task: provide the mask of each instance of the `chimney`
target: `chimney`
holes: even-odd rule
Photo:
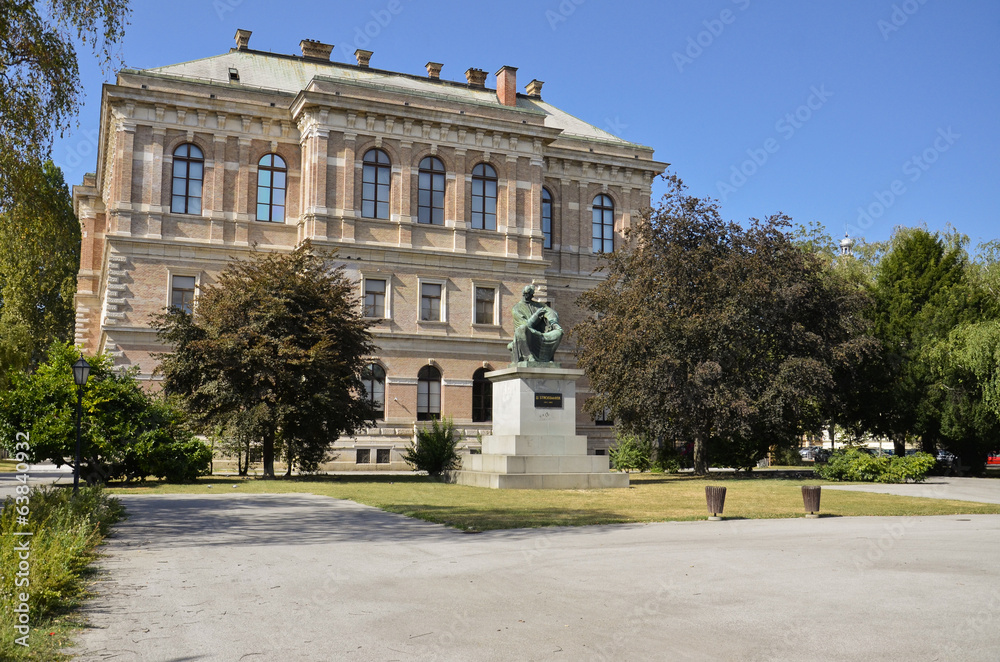
[[[331,53],[334,47],[333,45],[325,44],[315,40],[305,39],[300,42],[300,47],[302,52],[302,56],[306,58],[314,58],[329,61]]]
[[[426,63],[427,74],[429,78],[438,79],[440,78],[440,75],[443,64],[434,62]]]
[[[476,88],[484,88],[487,75],[486,71],[481,69],[469,68],[465,73],[469,87]]]
[[[238,29],[235,36],[237,50],[247,50],[249,42],[252,32],[244,29]]]
[[[370,59],[374,52],[360,49],[357,49],[354,54],[357,60],[358,66],[362,68],[369,68]]]
[[[534,79],[527,84],[525,89],[528,96],[540,99],[543,82],[536,79]]]
[[[505,65],[495,74],[497,79],[497,96],[502,105],[513,107],[516,106],[516,74],[517,68]]]

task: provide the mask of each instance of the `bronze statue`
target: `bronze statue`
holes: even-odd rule
[[[542,364],[548,367],[560,367],[552,360],[564,334],[556,311],[549,307],[533,300],[534,288],[531,284],[523,288],[522,299],[512,309],[514,324],[514,340],[507,346],[512,352],[512,365],[528,366]]]

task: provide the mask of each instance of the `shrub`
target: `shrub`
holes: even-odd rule
[[[775,448],[774,453],[774,464],[777,466],[799,466],[803,465],[803,460],[797,447],[792,447],[784,446]]]
[[[623,471],[648,471],[652,465],[653,449],[652,442],[648,439],[637,435],[625,433],[618,433],[616,443],[609,450],[611,461],[616,469]]]
[[[81,429],[82,460],[79,475],[90,484],[120,479],[131,480],[153,475],[183,480],[198,474],[204,464],[205,452],[185,425],[181,412],[162,398],[152,396],[142,389],[134,372],[117,369],[107,354],[88,358],[92,368],[90,378],[83,390]],[[75,458],[77,389],[73,382],[71,366],[80,356],[72,345],[56,342],[51,345],[46,360],[32,374],[15,372],[10,374],[10,388],[0,391],[0,443],[6,443],[9,451],[18,431],[30,435],[29,462],[51,461],[58,466],[72,463]],[[184,462],[180,458],[186,451],[195,454]]]
[[[677,448],[673,444],[665,443],[655,452],[655,460],[650,471],[672,474],[678,473],[682,467],[683,458]]]
[[[459,468],[460,462],[456,448],[459,440],[455,432],[452,419],[445,418],[441,421],[433,420],[430,429],[425,428],[417,431],[416,441],[408,446],[403,457],[404,461],[418,470],[426,471],[431,477],[436,477],[447,471]]]
[[[45,487],[33,489],[28,495],[28,526],[18,525],[16,508],[24,506],[11,497],[6,500],[0,513],[0,532],[5,543],[0,549],[0,573],[5,579],[0,590],[0,607],[5,623],[13,623],[13,610],[19,602],[14,600],[20,591],[9,578],[14,576],[20,560],[13,544],[7,544],[14,539],[13,531],[31,530],[33,534],[30,538],[29,611],[32,628],[28,650],[16,644],[13,639],[22,635],[6,625],[0,633],[0,659],[20,659],[40,642],[32,642],[35,637],[42,637],[47,624],[55,616],[74,605],[84,591],[82,577],[96,547],[109,532],[112,525],[123,517],[124,512],[118,500],[108,496],[98,487],[83,488],[75,499],[69,489]]]
[[[933,456],[925,453],[917,453],[911,456],[901,457],[874,456],[863,452],[855,447],[834,452],[827,464],[816,468],[816,475],[828,480],[866,482],[901,483],[910,481],[917,482],[923,481],[935,463]]]

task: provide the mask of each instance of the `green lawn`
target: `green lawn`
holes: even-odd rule
[[[743,479],[730,476],[713,476],[709,479],[686,476],[633,474],[630,489],[586,490],[494,490],[441,483],[420,476],[323,476],[265,480],[210,477],[186,486],[149,482],[127,486],[111,486],[110,492],[120,494],[308,493],[351,500],[393,512],[470,531],[562,525],[580,525],[705,519],[707,512],[704,491],[706,484],[728,486],[724,515],[728,518],[778,518],[803,516],[801,484],[830,485],[822,480]],[[894,496],[870,493],[829,490],[822,493],[821,513],[828,516],[884,516],[986,514],[1000,514],[1000,505]]]

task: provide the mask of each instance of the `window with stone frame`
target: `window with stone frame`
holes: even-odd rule
[[[542,188],[542,207],[541,212],[543,239],[543,247],[550,250],[553,246],[553,211],[552,196],[550,192],[547,188]]]
[[[185,143],[176,148],[173,154],[171,200],[171,213],[199,215],[202,213],[202,202],[204,167],[204,159],[202,151],[196,146],[189,143]]]
[[[174,275],[171,278],[171,307],[188,314],[193,314],[194,301],[196,290],[196,277],[192,276]]]
[[[363,316],[371,318],[386,318],[386,305],[387,283],[385,279],[376,279],[364,278],[364,303]]]
[[[495,316],[496,310],[496,288],[485,287],[475,286],[475,324],[496,325],[496,320]]]
[[[480,368],[473,373],[472,400],[472,422],[487,422],[492,421],[492,382],[485,377],[486,369]]]
[[[258,163],[257,191],[257,210],[256,217],[257,221],[284,222],[285,218],[285,206],[287,182],[287,170],[285,162],[281,157],[275,154],[265,154]]]
[[[364,448],[366,449],[358,448],[360,449],[356,449],[356,464],[367,464],[371,463],[371,449]]]
[[[436,367],[429,365],[424,365],[418,373],[417,408],[417,420],[439,420],[441,413],[441,373]]]
[[[420,321],[442,321],[442,303],[443,285],[439,283],[425,282],[421,282],[420,289]]]
[[[366,392],[366,396],[372,408],[376,420],[383,420],[385,417],[385,396],[386,374],[384,368],[379,364],[374,362],[367,365],[362,374],[362,382]]]
[[[427,156],[420,161],[418,172],[418,223],[444,225],[444,204],[446,173],[442,160],[432,156]]]
[[[472,228],[477,229],[496,230],[497,194],[498,187],[496,170],[488,164],[480,163],[473,168],[472,175],[471,221]]]
[[[391,163],[387,154],[380,149],[370,149],[364,155],[362,163],[362,216],[366,218],[389,219],[389,201],[391,174]]]
[[[614,203],[608,195],[600,194],[594,198],[593,205],[592,230],[592,253],[611,253],[614,249]]]
[[[391,457],[391,449],[385,448],[376,449],[376,464],[389,464]]]

